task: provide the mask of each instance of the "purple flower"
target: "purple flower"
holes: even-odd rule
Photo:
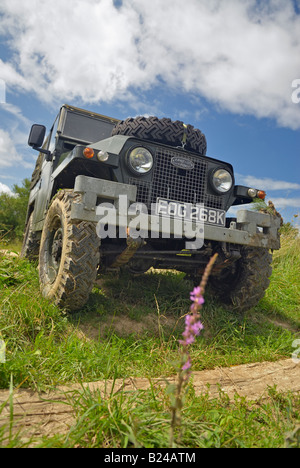
[[[180,344],[187,346],[191,344],[195,341],[195,337],[199,335],[200,332],[203,328],[203,326],[199,319],[199,316],[195,315],[187,315],[185,318],[185,324],[186,326],[184,331],[182,335],[184,338],[184,340],[180,340]]]
[[[193,343],[194,343],[195,339],[195,337],[194,336],[189,334],[190,333],[183,333],[183,335],[185,339],[183,340],[179,340],[179,343],[184,346],[188,346]]]
[[[185,318],[185,322],[186,326],[190,326],[193,322],[192,322],[193,320],[193,316],[189,315],[186,315]]]
[[[189,370],[191,367],[191,361],[189,356],[185,364],[182,366],[182,370]]]
[[[191,326],[191,328],[193,332],[196,335],[194,336],[198,336],[201,330],[204,328],[202,323],[199,321],[197,322]]]
[[[193,301],[195,305],[196,304],[200,306],[204,304],[204,299],[201,293],[201,289],[199,285],[198,287],[195,287],[193,291],[190,293],[190,297],[191,301]]]
[[[204,327],[200,321],[199,310],[204,302],[201,288],[200,286],[195,288],[190,294],[190,298],[193,303],[191,306],[191,314],[186,315],[185,320],[185,329],[182,335],[184,339],[178,341],[182,346],[186,348],[195,342],[195,338],[200,334],[200,332]],[[191,368],[191,360],[189,355],[186,363],[182,366],[182,370],[187,370]]]

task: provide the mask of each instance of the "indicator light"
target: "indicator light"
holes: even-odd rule
[[[264,191],[258,191],[257,193],[257,197],[263,200],[266,198],[266,192]]]
[[[88,159],[89,159],[93,158],[94,154],[94,150],[92,148],[88,147],[86,147],[83,151],[84,156]]]

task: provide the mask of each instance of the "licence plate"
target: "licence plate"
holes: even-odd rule
[[[186,203],[175,201],[158,198],[155,209],[155,214],[157,215],[179,219],[181,219],[184,221],[190,221],[221,226],[225,226],[226,218],[226,212],[223,210],[206,207],[203,206],[203,204],[198,204],[194,205],[190,203]]]

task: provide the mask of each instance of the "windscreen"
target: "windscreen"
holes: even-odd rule
[[[67,113],[66,118],[62,132],[63,136],[69,138],[80,141],[84,143],[93,143],[110,137],[112,130],[116,124],[108,120],[102,119],[96,116],[91,116],[77,113],[73,111],[68,110]]]

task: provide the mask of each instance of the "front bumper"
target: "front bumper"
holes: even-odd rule
[[[137,187],[131,185],[93,178],[81,175],[76,178],[74,192],[81,194],[80,201],[72,204],[71,215],[72,220],[82,220],[97,223],[102,219],[97,208],[101,203],[109,203],[115,208],[111,214],[109,221],[112,225],[124,228],[125,232],[127,228],[134,219],[134,215],[127,211],[125,218],[123,209],[121,217],[119,214],[119,203],[120,197],[127,197],[128,207],[136,201],[136,195]],[[281,222],[280,218],[272,216],[268,214],[245,210],[241,210],[237,212],[236,221],[232,221],[229,228],[225,228],[217,226],[205,224],[203,226],[203,238],[207,240],[254,247],[258,247],[276,250],[280,249],[280,240],[279,231]],[[156,216],[153,216],[143,212],[139,214],[139,223],[147,229],[149,233],[149,238],[154,232],[157,239],[158,232],[162,238],[166,238],[170,235],[179,238],[180,227],[177,220],[168,219]],[[184,232],[196,232],[196,227],[195,223],[185,220],[184,225],[185,229]]]

